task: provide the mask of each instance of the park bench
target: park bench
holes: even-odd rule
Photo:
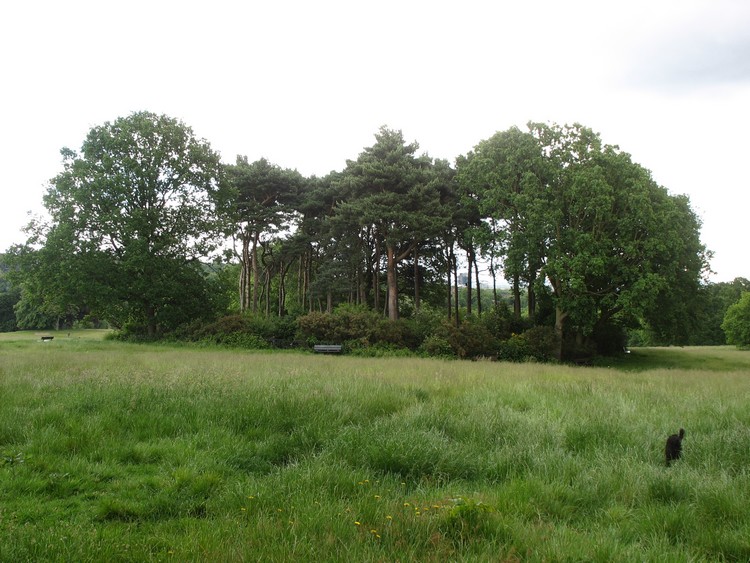
[[[317,353],[323,353],[330,354],[341,353],[342,349],[342,345],[314,345],[313,350]]]
[[[54,337],[52,336],[41,336],[41,340],[44,341],[49,341],[53,340]]]

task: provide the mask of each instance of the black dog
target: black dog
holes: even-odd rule
[[[678,434],[674,434],[668,437],[665,449],[666,465],[669,466],[671,462],[680,458],[682,450],[682,441],[685,434],[685,430],[681,428]]]

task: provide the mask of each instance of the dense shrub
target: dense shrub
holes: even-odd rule
[[[347,343],[347,349],[360,349],[364,347],[379,345],[385,348],[416,350],[421,342],[414,320],[404,320],[392,321],[373,311],[363,307],[346,305],[338,307],[333,313],[312,312],[297,319],[297,337],[309,344],[324,343]]]
[[[540,361],[551,361],[555,356],[555,352],[558,347],[558,337],[553,327],[545,326],[538,326],[530,328],[518,337],[524,342],[530,356],[534,359]]]
[[[420,350],[423,354],[434,357],[456,357],[456,353],[447,338],[436,334],[434,334],[427,337],[422,344]]]
[[[510,338],[500,343],[499,348],[498,359],[505,361],[522,362],[532,358],[532,354],[527,341],[520,336],[522,335],[513,334]]]
[[[294,319],[286,317],[274,317],[268,318],[260,316],[244,315],[237,314],[223,317],[215,321],[207,323],[197,320],[177,328],[171,335],[173,339],[197,342],[207,342],[223,345],[255,349],[278,347],[287,347],[292,345],[295,331]]]
[[[499,352],[499,342],[481,322],[472,319],[462,321],[459,328],[446,320],[436,332],[434,336],[447,341],[456,357],[463,358],[496,357]]]

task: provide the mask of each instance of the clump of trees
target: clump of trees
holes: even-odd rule
[[[126,334],[152,338],[174,335],[221,340],[229,325],[256,336],[252,343],[345,339],[367,346],[398,346],[425,351],[450,350],[455,356],[552,357],[562,360],[621,350],[628,330],[638,330],[641,337],[680,343],[695,333],[696,303],[710,303],[704,278],[710,256],[700,241],[700,223],[685,196],[673,195],[654,181],[647,170],[585,126],[530,123],[526,132],[514,127],[483,141],[454,164],[427,156],[400,132],[381,127],[374,142],[341,170],[310,179],[261,159],[252,163],[242,155],[231,165],[221,165],[218,155],[183,122],[143,111],[92,129],[78,152],[63,148],[63,171],[51,181],[44,203],[51,219],[30,224],[28,242],[11,248],[5,261],[16,296],[16,323],[21,328],[85,318],[103,319]],[[269,334],[269,324],[237,320],[247,318],[280,319],[279,335]],[[487,264],[493,290],[480,286],[479,273]],[[359,332],[340,324],[354,321],[366,323]],[[500,288],[504,280],[510,285],[508,306]]]

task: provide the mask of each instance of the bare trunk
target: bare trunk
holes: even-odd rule
[[[257,249],[259,236],[256,232],[253,236],[252,249],[251,256],[253,284],[252,289],[252,312],[255,314],[258,310],[259,288],[259,265]]]
[[[498,308],[499,302],[499,298],[497,288],[497,278],[495,269],[494,264],[494,259],[491,258],[490,263],[490,269],[492,277],[493,289],[493,298],[494,306]]]
[[[473,258],[474,264],[475,280],[476,284],[477,306],[477,314],[480,318],[482,315],[481,290],[479,275],[479,270],[476,257],[475,253]]]
[[[376,238],[375,249],[375,256],[373,272],[374,309],[377,310],[380,308],[380,256],[380,243]]]
[[[399,319],[398,302],[398,293],[396,265],[395,249],[390,245],[386,245],[387,272],[388,308],[388,313],[389,319],[394,321]]]
[[[157,330],[156,313],[154,308],[152,305],[147,304],[145,308],[147,327],[147,334],[150,340],[156,338]]]
[[[521,318],[521,308],[520,285],[520,277],[518,274],[514,274],[513,279],[513,289],[514,311],[514,318],[517,320]]]
[[[414,253],[414,270],[413,274],[414,278],[414,301],[415,311],[418,312],[420,308],[420,291],[419,268],[419,252],[417,248],[415,248]]]
[[[246,235],[242,237],[242,247],[241,266],[239,286],[239,292],[240,310],[244,313],[250,308],[250,287],[251,275],[250,242],[249,238]]]
[[[467,250],[467,284],[466,288],[467,302],[467,317],[471,316],[472,312],[472,278],[473,256],[473,250]]]
[[[447,254],[447,314],[448,321],[452,320],[452,266],[451,255],[449,251]]]
[[[564,311],[557,305],[555,312],[555,331],[557,340],[556,345],[555,357],[559,360],[563,360],[564,326],[568,313]]]
[[[286,302],[286,294],[285,279],[289,269],[291,262],[285,265],[284,266],[283,261],[280,265],[279,283],[278,294],[278,316],[281,317],[285,315],[286,311],[285,300]]]
[[[528,312],[529,318],[533,320],[535,316],[536,310],[536,295],[533,281],[529,283],[528,292]]]
[[[457,260],[456,255],[451,248],[452,263],[452,267],[454,282],[454,301],[455,319],[456,327],[460,327],[459,300],[458,271]]]

